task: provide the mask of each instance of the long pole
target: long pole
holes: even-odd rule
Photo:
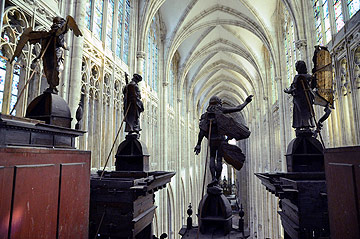
[[[121,130],[126,117],[127,117],[127,115],[131,105],[131,101],[127,109],[123,119],[121,123],[120,127],[117,133],[116,137],[114,141],[111,149],[109,153],[105,164],[103,170],[101,174],[100,179],[101,180],[104,174],[105,170],[106,167],[110,157],[112,151],[114,147],[118,137]]]
[[[309,98],[308,94],[309,88],[307,88],[306,90],[304,81],[305,80],[301,79],[302,86],[304,90],[306,98],[311,114],[312,118],[313,118],[317,128],[319,128],[318,124],[315,117],[315,113]],[[320,131],[319,130],[319,134],[322,145],[325,150],[325,147],[323,139]]]
[[[14,106],[10,113],[10,115],[12,114],[16,107],[19,101],[19,100],[23,94],[24,92],[24,91],[32,78],[36,71],[34,70],[26,82],[20,93]],[[51,42],[53,37],[52,36],[46,46],[45,50],[44,50],[39,58],[40,59],[42,59]]]
[[[210,148],[210,141],[212,125],[212,119],[210,119],[209,129],[208,140],[207,151],[206,155],[205,168],[203,180],[202,191],[201,198],[203,198],[204,192],[205,183],[206,177],[207,167]],[[197,235],[197,239],[199,238],[199,235],[200,225],[198,225]],[[200,208],[200,210],[199,217],[201,221],[202,209],[203,208]]]

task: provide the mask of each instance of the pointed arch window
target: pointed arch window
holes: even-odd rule
[[[24,83],[26,77],[31,69],[22,66],[26,66],[28,62],[35,58],[33,52],[29,50],[29,44],[26,44],[22,50],[20,56],[15,59],[14,63],[11,64],[4,59],[11,58],[20,37],[23,32],[23,30],[29,27],[29,17],[20,8],[13,6],[9,6],[4,10],[3,27],[1,30],[0,45],[0,112],[4,114],[9,114],[22,116],[23,108],[29,100],[32,100],[31,95],[23,94],[23,97],[19,98],[19,103],[16,107],[16,111],[14,108],[17,101],[18,100],[19,88],[20,83]],[[30,92],[26,88],[24,92]],[[42,84],[40,80],[38,84]],[[37,23],[35,23],[37,28]]]

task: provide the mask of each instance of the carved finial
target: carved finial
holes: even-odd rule
[[[75,129],[80,130],[80,121],[82,120],[83,116],[83,110],[84,98],[84,94],[81,94],[81,98],[79,104],[79,105],[76,112],[76,118],[77,122],[75,126]]]
[[[187,210],[188,217],[187,220],[187,229],[192,229],[192,217],[191,217],[193,212],[192,209],[191,203],[190,203]]]
[[[239,215],[240,219],[239,217],[239,226],[238,228],[239,232],[245,233],[244,232],[244,221],[243,216],[244,218],[244,213],[242,203],[240,206]]]

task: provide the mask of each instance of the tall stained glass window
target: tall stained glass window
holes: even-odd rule
[[[358,10],[359,12],[360,6],[360,0],[348,0],[347,3],[349,13],[350,19]]]
[[[151,76],[152,76],[150,72],[151,72],[151,65],[152,59],[151,61],[152,57],[151,51],[152,39],[150,33],[148,33],[147,55],[148,56],[147,59],[147,83],[150,87],[151,85]]]
[[[10,111],[11,111],[16,103],[18,96],[18,90],[20,78],[20,68],[18,65],[14,65],[13,77],[12,82],[11,88],[10,105]],[[2,108],[2,107],[5,84],[6,68],[6,60],[1,57],[0,58],[0,113]],[[12,115],[16,115],[16,110],[14,110],[12,114]],[[0,55],[2,56],[1,52]]]
[[[347,5],[345,5],[344,1],[338,0],[312,0],[313,6],[316,34],[316,39],[318,44],[323,45],[329,43],[332,38],[332,34],[339,32],[345,25],[345,21],[349,20],[344,16],[347,16],[346,11],[348,11],[350,19],[360,8],[360,0],[345,0]],[[333,14],[329,14],[329,11],[333,11]],[[346,9],[342,8],[346,6],[348,7]]]
[[[90,0],[86,1],[86,9],[85,22],[86,26],[90,31],[91,27],[91,16],[92,8],[93,0]]]
[[[130,29],[129,31],[130,23],[130,2],[131,1],[127,0],[126,1],[124,20],[124,47],[123,58],[122,58],[125,63],[128,64],[129,43],[129,37]]]
[[[322,4],[323,12],[323,20],[325,28],[325,43],[327,44],[331,39],[331,29],[329,13],[328,2],[328,0],[323,0],[323,6]]]
[[[107,17],[106,35],[106,48],[107,46],[110,50],[112,47],[113,26],[114,8],[114,0],[108,0]]]
[[[286,57],[286,62],[287,80],[288,84],[291,84],[294,74],[294,66],[296,59],[295,35],[295,31],[293,23],[286,11],[285,18],[285,23],[284,27],[285,31],[284,48]]]
[[[341,30],[341,29],[344,25],[344,21],[342,11],[341,0],[334,0],[334,5],[333,3],[335,15],[335,20],[336,28],[337,32]]]
[[[123,12],[123,0],[119,0],[118,5],[118,17],[117,21],[118,21],[117,31],[116,48],[116,54],[119,58],[121,57],[122,37],[122,30]]]
[[[18,67],[15,67],[13,77],[11,91],[10,107],[10,111],[12,110],[16,103],[18,95],[18,91],[20,76],[20,67],[16,66]],[[12,114],[14,115],[16,114],[16,110],[14,110]]]
[[[156,18],[154,18],[148,33],[147,40],[147,57],[147,84],[155,91],[157,91],[158,87],[158,79],[157,81],[158,75],[158,58],[159,52],[158,54],[157,35],[155,19]]]
[[[321,10],[321,4],[319,0],[313,0],[313,5],[315,21],[316,35],[316,39],[319,44],[323,45],[322,25],[322,24],[320,8]]]
[[[94,18],[94,27],[93,32],[96,37],[101,40],[102,38],[102,30],[103,14],[104,0],[95,0],[94,3],[95,3]]]
[[[0,58],[0,113],[1,111],[3,99],[3,96],[5,83],[6,67],[6,61],[2,58]]]

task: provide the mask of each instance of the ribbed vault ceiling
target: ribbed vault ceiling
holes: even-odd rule
[[[179,96],[183,95],[181,90],[186,89],[186,96],[188,107],[197,107],[197,112],[202,111],[210,97],[215,94],[223,97],[232,104],[242,103],[248,94],[263,94],[265,75],[264,71],[265,65],[265,55],[273,56],[275,29],[274,21],[280,0],[167,0],[157,1],[162,22],[166,30],[165,43],[165,66],[169,67],[173,57],[177,51],[180,57],[177,87]],[[151,12],[151,6],[147,6],[149,12]],[[169,69],[165,69],[168,75]]]

